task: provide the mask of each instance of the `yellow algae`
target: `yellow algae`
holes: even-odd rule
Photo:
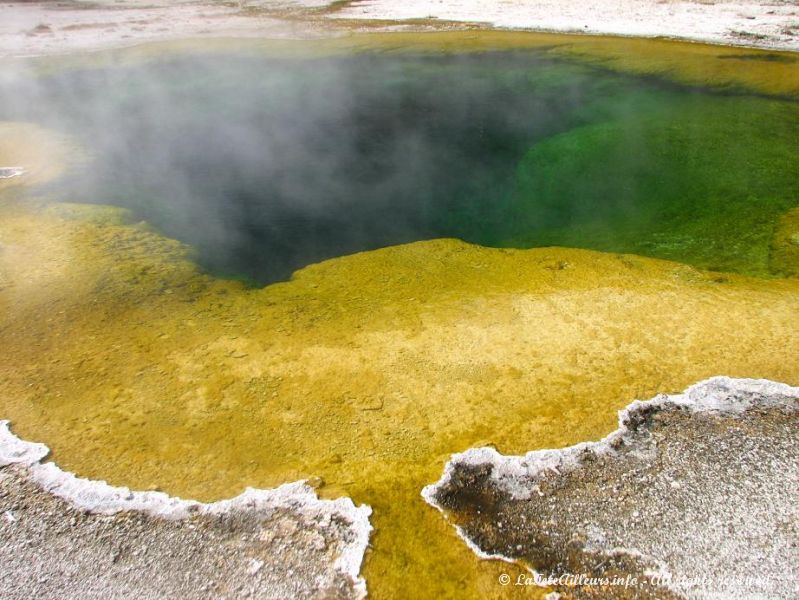
[[[660,39],[648,39],[628,37],[488,30],[417,33],[413,32],[361,34],[335,41],[339,47],[350,42],[355,48],[418,49],[455,52],[534,48],[543,49],[551,55],[583,61],[601,67],[623,72],[656,76],[687,84],[731,88],[746,88],[768,94],[791,96],[799,95],[799,60],[796,53]]]
[[[726,88],[754,90],[766,94],[795,97],[799,94],[799,60],[795,52],[784,52],[657,39],[593,37],[586,36],[579,41],[555,50],[558,54],[584,60],[596,65],[622,72],[661,77],[689,85],[712,86]]]
[[[69,162],[74,164],[80,155],[77,147],[66,137],[32,123],[0,122],[0,167],[21,167],[24,171],[22,176],[0,180],[0,193],[13,187],[17,187],[23,184],[40,184],[51,180],[63,173]]]
[[[17,435],[49,444],[61,467],[116,484],[209,500],[237,493],[245,486],[267,487],[304,477],[321,477],[320,494],[331,497],[346,494],[373,506],[376,530],[364,570],[372,597],[535,598],[530,589],[512,590],[496,583],[501,572],[517,573],[510,565],[478,561],[438,514],[421,500],[420,488],[438,478],[450,453],[491,443],[506,454],[600,438],[615,427],[615,412],[633,399],[681,389],[711,375],[764,377],[799,384],[799,279],[763,280],[702,271],[674,262],[564,248],[525,250],[488,249],[449,239],[413,243],[335,259],[300,270],[291,281],[256,289],[202,275],[190,261],[190,251],[113,208],[45,204],[5,189],[0,206],[0,402]],[[362,48],[457,50],[539,46],[615,68],[707,83],[701,66],[720,54],[753,52],[709,46],[584,37],[475,31],[434,34],[363,35],[309,42],[313,52],[349,52]],[[732,67],[708,83],[750,87],[766,93],[795,94],[797,66],[791,62],[760,62],[727,60]],[[795,219],[789,213],[775,237],[774,248],[789,248]],[[196,44],[143,46],[138,59],[149,59],[166,48],[195,51]],[[63,161],[41,158],[33,144],[28,163],[46,169]],[[0,135],[0,162],[24,156],[4,147]],[[639,43],[648,45],[642,56],[624,54]],[[99,53],[90,60],[102,60],[135,54]],[[211,52],[233,42],[202,43]],[[251,42],[253,48],[275,48],[271,42]],[[771,263],[788,264],[775,251]]]
[[[257,290],[199,275],[186,259],[186,249],[142,227],[115,223],[107,217],[86,220],[10,200],[0,210],[0,234],[3,240],[0,338],[5,358],[0,372],[3,410],[21,436],[49,443],[59,464],[84,476],[140,488],[158,487],[173,494],[208,499],[231,495],[246,486],[269,486],[302,477],[322,477],[324,495],[347,494],[374,507],[377,531],[365,570],[374,597],[427,596],[499,597],[507,592],[494,582],[507,565],[479,563],[419,496],[420,487],[436,479],[449,453],[490,442],[506,453],[566,445],[603,435],[615,426],[615,411],[633,399],[680,389],[694,381],[719,373],[799,382],[799,280],[760,280],[702,272],[676,263],[571,249],[501,250],[473,246],[454,240],[432,240],[339,258],[301,270],[292,281]]]
[[[475,28],[452,31],[414,31],[367,33],[342,33],[330,24],[331,28],[317,32],[319,37],[304,40],[259,38],[255,39],[230,38],[194,39],[146,43],[120,49],[103,50],[90,53],[20,59],[43,73],[71,68],[120,66],[164,59],[179,54],[197,54],[227,52],[250,53],[275,57],[314,57],[380,51],[388,52],[421,51],[441,53],[496,51],[518,49],[537,49],[550,55],[625,73],[653,76],[689,85],[710,86],[736,90],[749,90],[771,95],[795,97],[799,94],[799,57],[793,52],[736,47],[673,40],[575,34],[508,31]]]

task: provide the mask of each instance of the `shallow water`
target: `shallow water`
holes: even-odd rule
[[[703,267],[762,275],[770,273],[769,241],[778,216],[799,203],[799,105],[791,101],[721,93],[620,74],[547,55],[546,48],[442,55],[369,53],[323,58],[256,57],[232,53],[179,56],[136,65],[74,69],[0,87],[0,119],[38,122],[72,133],[95,156],[85,169],[57,183],[59,197],[126,207],[159,230],[196,248],[198,262],[212,273],[263,283],[285,280],[297,269],[328,258],[419,240],[452,237],[487,246],[524,248],[556,245],[641,254],[677,260]]]
[[[680,263],[567,249],[499,250],[444,239],[390,247],[309,266],[289,281],[257,289],[197,274],[181,246],[144,226],[127,224],[114,209],[59,204],[14,192],[0,201],[0,348],[9,349],[0,365],[0,403],[20,436],[49,444],[59,464],[86,477],[209,500],[305,477],[322,477],[324,496],[349,495],[373,506],[376,529],[364,569],[373,598],[508,597],[496,579],[509,565],[480,562],[418,493],[437,478],[451,453],[491,442],[506,454],[597,439],[615,427],[615,411],[634,399],[674,390],[718,373],[799,382],[799,281],[703,272]],[[525,120],[530,98],[550,98],[559,120],[534,119],[540,131],[526,133],[503,170],[471,150],[489,143],[454,118],[433,113],[463,143],[454,148],[471,163],[451,182],[439,170],[447,157],[423,154],[436,169],[396,150],[397,163],[417,175],[419,187],[441,185],[455,210],[390,212],[402,206],[381,204],[379,243],[421,221],[486,235],[501,229],[514,244],[552,243],[547,236],[611,247],[648,240],[657,253],[764,275],[799,263],[791,238],[799,231],[796,210],[778,220],[795,166],[795,104],[752,94],[725,95],[622,75],[551,57],[543,50],[481,56],[378,55],[289,61],[274,79],[292,82],[278,107],[348,106],[350,80],[307,81],[302,65],[376,64],[377,81],[352,67],[351,77],[377,109],[422,82],[437,89],[430,101],[471,107],[499,132],[512,117]],[[216,130],[231,113],[208,108],[222,105],[260,115],[243,90],[260,87],[237,72],[246,65],[282,62],[238,55],[121,61],[110,71],[84,65],[46,73],[2,106],[7,116],[22,117],[76,133],[98,157],[88,171],[52,182],[46,192],[72,201],[123,202],[116,189],[137,190],[135,210],[169,215],[154,224],[173,235],[201,237],[197,250],[204,267],[225,275],[255,275],[231,264],[230,227],[252,222],[236,213],[226,222],[212,181],[237,183],[242,171],[258,181],[264,164]],[[762,64],[716,58],[724,49],[644,41],[640,62],[626,68],[645,71],[686,51],[700,56],[669,75],[682,83],[714,82],[735,63],[734,75],[771,93],[791,84],[783,78],[758,79]],[[48,132],[7,128],[0,137],[0,163],[41,166]],[[371,235],[373,213],[341,209],[342,195],[332,202],[338,228],[306,247],[342,251],[328,240],[364,241],[346,230],[352,221]],[[482,177],[499,186],[498,209],[472,215],[466,208],[484,205],[451,190],[480,191]],[[332,154],[335,166],[350,167],[312,121],[302,151]],[[344,111],[350,126],[333,128],[351,160],[361,114]],[[438,83],[443,72],[471,84],[473,93],[462,99]],[[269,147],[270,137],[245,119],[229,136],[237,141],[252,135]],[[519,86],[530,89],[529,68],[539,74],[540,95],[512,92]],[[288,170],[294,181],[325,188],[305,170]],[[276,263],[264,258],[270,280],[288,266],[285,253]],[[553,210],[551,199],[571,192],[567,212]],[[611,56],[634,42],[615,39],[602,48]],[[185,158],[203,157],[203,169],[182,172]],[[438,140],[425,128],[413,126],[428,149]],[[294,164],[277,143],[272,153],[287,166]],[[174,75],[179,65],[196,70],[187,81]],[[340,173],[329,165],[312,165],[319,176]],[[193,197],[206,199],[197,213],[185,206]],[[677,199],[660,192],[660,181],[681,193]],[[217,88],[228,76],[233,83],[221,97]],[[195,135],[193,144],[180,144],[180,132]],[[126,154],[127,136],[143,145]],[[393,71],[397,93],[385,92]],[[786,68],[787,63],[764,61],[769,69]],[[505,79],[505,94],[488,93]],[[393,122],[387,132],[396,135],[405,127]],[[590,205],[602,218],[585,220]],[[154,90],[143,84],[161,72]],[[506,115],[492,106],[517,107]],[[380,138],[365,136],[366,149]]]

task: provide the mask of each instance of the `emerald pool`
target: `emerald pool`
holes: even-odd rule
[[[657,78],[624,74],[548,55],[544,49],[452,53],[368,51],[331,56],[294,57],[227,52],[168,55],[141,63],[76,67],[33,76],[5,76],[0,82],[0,120],[33,121],[71,134],[92,158],[50,187],[59,200],[118,205],[130,209],[135,217],[194,248],[198,263],[210,273],[264,284],[288,279],[294,270],[328,258],[417,240],[450,237],[492,247],[568,246],[660,257],[711,269],[765,276],[780,273],[769,261],[773,233],[780,216],[799,204],[799,105],[792,99],[677,85]]]

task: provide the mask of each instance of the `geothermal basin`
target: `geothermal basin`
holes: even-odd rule
[[[0,371],[2,411],[19,437],[46,443],[59,466],[84,477],[211,502],[238,494],[247,486],[265,488],[309,478],[322,498],[349,497],[372,508],[373,532],[363,568],[371,597],[401,598],[412,580],[415,597],[507,597],[496,577],[517,567],[479,560],[420,494],[454,453],[490,444],[506,455],[600,439],[614,428],[618,408],[720,374],[799,383],[799,212],[799,66],[791,54],[654,41],[490,33],[357,36],[343,41],[154,45],[87,56],[15,60],[0,78],[0,163],[25,170],[0,184],[0,341],[7,354]]]

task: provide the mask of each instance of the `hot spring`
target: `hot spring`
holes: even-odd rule
[[[757,274],[769,273],[768,248],[775,219],[797,203],[799,127],[795,102],[672,84],[657,79],[630,76],[557,58],[540,49],[440,55],[368,52],[327,58],[256,57],[232,53],[162,58],[145,64],[74,69],[39,78],[33,88],[5,86],[0,107],[0,120],[37,122],[69,133],[93,153],[87,167],[58,182],[58,197],[123,206],[164,233],[194,247],[199,264],[215,275],[245,278],[259,285],[287,279],[298,268],[342,255],[425,239],[454,238],[490,247],[570,246],[672,259],[707,268]]]
[[[0,166],[25,170],[0,182],[0,418],[9,418],[18,436],[46,443],[62,468],[115,484],[207,500],[311,477],[324,497],[347,496],[372,506],[374,530],[364,569],[371,597],[497,597],[497,575],[517,568],[478,560],[419,493],[438,477],[452,453],[488,444],[510,455],[600,438],[616,427],[616,409],[718,374],[799,382],[799,76],[791,56],[660,41],[471,32],[425,36],[357,36],[343,41],[149,46],[95,55],[10,62],[0,77]]]

